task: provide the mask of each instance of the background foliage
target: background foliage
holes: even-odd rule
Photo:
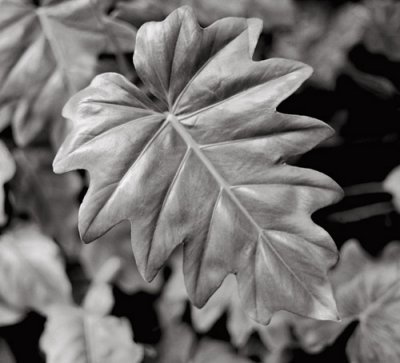
[[[0,0],[0,187],[0,271],[0,362],[20,362],[251,362],[395,362],[400,360],[398,341],[400,337],[399,317],[400,301],[399,269],[400,129],[400,4],[393,0],[335,1],[265,0],[109,0],[105,1],[85,0]],[[145,282],[139,274],[133,257],[128,226],[122,223],[95,242],[84,246],[78,235],[78,208],[88,188],[88,179],[84,171],[58,175],[52,172],[52,161],[70,126],[60,111],[70,96],[87,86],[97,74],[110,71],[122,74],[143,89],[132,63],[136,30],[145,22],[163,19],[181,5],[192,5],[203,27],[225,16],[256,17],[263,19],[263,30],[253,58],[283,57],[302,61],[314,67],[314,73],[302,88],[278,107],[279,112],[306,115],[323,120],[336,130],[336,135],[305,155],[290,160],[297,165],[318,170],[330,176],[344,188],[345,196],[342,201],[315,214],[313,219],[330,233],[341,253],[341,259],[330,275],[342,321],[338,323],[310,320],[283,312],[275,314],[269,326],[258,325],[245,315],[239,303],[234,279],[228,278],[202,310],[189,303],[183,282],[180,251],[176,253],[152,283]]]

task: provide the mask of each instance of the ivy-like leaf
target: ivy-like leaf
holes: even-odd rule
[[[16,226],[0,238],[0,270],[2,277],[0,287],[0,306],[4,302],[7,306],[23,313],[33,309],[46,315],[53,304],[68,304],[72,301],[71,288],[57,246],[52,240],[42,234],[36,226],[28,224]]]
[[[280,102],[294,92],[311,73],[311,69],[302,63],[281,59],[271,59],[255,63],[251,58],[263,23],[256,19],[226,18],[204,29],[199,26],[190,8],[184,7],[174,12],[163,22],[146,24],[138,31],[134,61],[138,75],[154,96],[161,101],[156,105],[142,92],[120,75],[111,73],[98,76],[89,87],[72,98],[64,108],[64,116],[73,120],[75,127],[60,149],[53,164],[56,173],[76,169],[88,169],[92,182],[81,207],[79,226],[82,238],[87,242],[96,239],[122,220],[130,219],[133,248],[139,271],[149,280],[153,279],[175,248],[184,242],[184,272],[189,296],[196,306],[203,306],[229,273],[236,273],[242,300],[247,310],[254,319],[267,324],[273,311],[285,310],[320,319],[337,319],[336,307],[325,271],[337,260],[336,247],[328,234],[311,220],[310,213],[341,198],[341,190],[335,182],[319,172],[287,165],[284,160],[309,150],[332,134],[332,130],[321,121],[307,117],[281,114],[275,111]]]
[[[347,353],[351,362],[375,363],[397,362],[400,358],[400,350],[397,343],[400,326],[399,316],[400,312],[400,243],[394,242],[386,247],[381,257],[375,260],[367,256],[358,243],[350,240],[344,247],[343,260],[332,273],[333,284],[337,285],[335,294],[342,319],[342,323],[322,322],[312,320],[300,322],[296,328],[300,341],[307,350],[315,352],[332,343],[351,322],[359,320],[359,324],[347,343]]]
[[[13,118],[18,125],[13,128],[20,131],[22,123],[35,122],[33,126],[22,128],[23,133],[15,138],[24,145],[35,137],[44,127],[48,121],[58,115],[69,94],[73,94],[87,85],[93,76],[98,56],[101,52],[113,47],[117,43],[121,49],[132,51],[134,43],[133,38],[135,31],[122,22],[105,15],[104,2],[91,0],[43,1],[38,8],[32,0],[0,0],[0,55],[0,107],[12,101],[18,101],[18,112]],[[94,7],[95,2],[99,8]]]
[[[46,324],[45,330],[40,342],[42,348],[46,355],[46,362],[51,363],[137,363],[142,362],[143,356],[143,348],[135,344],[132,338],[132,332],[128,322],[122,319],[110,316],[105,317],[88,313],[81,309],[69,306],[55,307],[51,313]]]
[[[5,144],[0,140],[0,227],[6,223],[7,218],[5,214],[4,207],[5,198],[4,191],[4,184],[10,180],[13,176],[16,170],[16,166],[13,158]]]

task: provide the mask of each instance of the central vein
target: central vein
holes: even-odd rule
[[[247,210],[244,207],[232,190],[232,186],[228,184],[215,167],[206,156],[197,143],[188,132],[184,126],[180,122],[176,116],[169,114],[167,118],[167,122],[171,124],[175,130],[181,137],[187,145],[189,149],[193,151],[210,173],[220,186],[221,191],[223,190],[229,197],[236,206],[241,212],[249,221],[256,229],[260,236],[262,229]]]

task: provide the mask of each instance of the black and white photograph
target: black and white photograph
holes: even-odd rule
[[[0,0],[0,363],[400,363],[400,0]]]

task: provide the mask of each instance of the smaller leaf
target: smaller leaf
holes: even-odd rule
[[[8,150],[5,144],[0,140],[0,226],[4,225],[7,220],[4,209],[5,198],[3,185],[7,182],[12,178],[16,170],[16,166],[11,154]]]
[[[400,338],[400,282],[400,243],[394,242],[387,246],[381,256],[376,260],[371,258],[367,259],[359,244],[354,241],[350,241],[345,245],[342,261],[332,273],[333,279],[336,283],[335,293],[342,319],[342,323],[322,322],[302,319],[296,326],[297,334],[304,348],[309,351],[316,352],[331,344],[352,321],[359,321],[359,324],[350,338],[347,345],[347,353],[351,362],[376,363],[396,362],[400,360],[400,350],[397,342]],[[353,265],[358,265],[360,270],[356,272]]]
[[[128,322],[122,319],[110,316],[104,317],[88,313],[81,309],[73,307],[61,306],[54,308],[48,319],[45,330],[40,342],[41,347],[45,353],[47,363],[140,363],[143,357],[143,348],[133,342],[131,329]]]
[[[160,289],[162,282],[162,277],[158,276],[150,283],[144,280],[138,271],[132,249],[129,224],[121,223],[105,235],[100,238],[94,243],[82,246],[81,261],[88,275],[94,279],[98,279],[98,275],[106,263],[112,258],[118,258],[121,264],[120,269],[113,282],[117,285],[124,291],[131,294],[139,291],[156,292]]]
[[[393,61],[400,61],[400,3],[396,0],[366,0],[365,2],[367,7],[370,12],[370,16],[371,20],[365,35],[365,43],[370,52],[383,54]]]
[[[0,339],[0,362],[3,363],[15,363],[15,360],[7,344],[4,340]]]
[[[249,360],[234,353],[233,349],[227,344],[221,342],[208,340],[204,340],[200,342],[200,343],[196,351],[195,356],[193,359],[193,363],[207,363],[211,362],[216,363],[252,363]]]
[[[48,139],[63,120],[60,116],[62,106],[71,94],[86,86],[94,75],[98,56],[102,51],[133,51],[135,30],[126,23],[111,17],[106,12],[104,6],[107,1],[91,0],[42,1],[36,6],[30,1],[0,0],[2,11],[0,15],[0,27],[2,34],[0,45],[2,64],[0,71],[0,109],[4,106],[10,111],[8,104],[13,100],[14,106],[11,121],[16,143],[24,147],[34,140]]]
[[[0,326],[4,326],[16,324],[17,323],[24,319],[26,313],[25,309],[18,308],[11,306],[6,302],[1,299],[0,300]],[[1,358],[0,362],[2,362]]]
[[[369,21],[368,12],[364,6],[357,4],[350,4],[342,6],[334,11],[323,2],[315,2],[297,3],[296,20],[288,32],[277,33],[272,52],[272,56],[284,57],[303,61],[314,68],[314,73],[310,80],[325,88],[334,88],[338,74],[342,71],[347,63],[347,53],[354,45],[361,41]]]
[[[163,331],[162,339],[158,349],[158,356],[157,363],[189,363],[193,353],[193,350],[197,342],[194,330],[182,323],[174,323],[174,324],[167,325]]]
[[[7,233],[0,237],[0,273],[2,277],[0,285],[0,305],[3,300],[6,305],[21,311],[35,310],[46,315],[53,304],[71,304],[71,287],[66,275],[63,264],[59,254],[59,249],[53,241],[41,233],[39,229],[33,224],[26,224],[16,226]]]
[[[81,178],[75,173],[70,173],[63,175],[57,175],[52,172],[51,164],[53,157],[52,151],[46,148],[29,148],[25,149],[19,149],[14,152],[14,156],[18,167],[16,175],[11,186],[13,198],[13,206],[19,212],[26,213],[30,215],[32,219],[36,221],[47,235],[52,236],[58,241],[68,255],[77,255],[81,248],[81,241],[79,237],[77,225],[78,221],[78,196],[81,190]]]
[[[110,313],[115,303],[111,284],[118,274],[121,268],[121,261],[116,257],[112,257],[103,265],[93,281],[87,292],[83,303],[83,307],[86,311],[103,316],[104,316]]]

